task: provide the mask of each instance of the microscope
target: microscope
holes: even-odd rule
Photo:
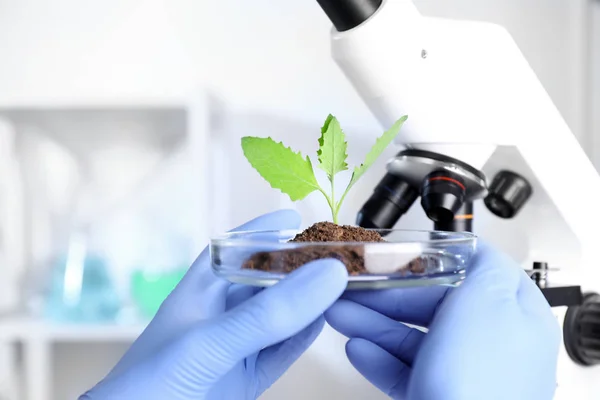
[[[380,124],[387,129],[403,114],[409,116],[394,144],[402,148],[387,164],[387,171],[358,214],[357,225],[368,228],[392,228],[413,205],[419,204],[436,231],[473,231],[475,203],[483,204],[480,213],[487,212],[498,224],[486,224],[478,234],[494,245],[501,234],[521,250],[519,258],[552,307],[567,307],[563,325],[565,347],[570,358],[579,365],[588,366],[600,363],[600,298],[591,285],[587,294],[575,282],[600,285],[599,238],[595,238],[600,222],[597,203],[600,199],[600,177],[511,36],[504,28],[489,23],[441,19],[422,16],[411,0],[316,0],[332,23],[331,38],[331,56]],[[553,271],[565,272],[572,282],[560,285],[550,284]]]

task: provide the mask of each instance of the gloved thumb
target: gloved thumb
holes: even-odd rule
[[[523,272],[522,268],[512,259],[506,254],[500,251],[485,241],[478,240],[477,249],[476,253],[467,269],[467,278],[462,286],[471,290],[488,293],[493,292],[502,292],[511,295],[515,294],[519,288]]]
[[[191,334],[188,350],[194,352],[185,358],[193,360],[188,366],[193,369],[186,371],[192,376],[203,377],[202,384],[216,381],[224,375],[241,360],[267,347],[283,341],[297,334],[316,320],[340,297],[347,285],[347,271],[343,264],[336,260],[320,260],[308,264],[295,271],[279,283],[263,291],[220,317],[201,327]]]

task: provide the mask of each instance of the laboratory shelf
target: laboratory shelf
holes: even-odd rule
[[[193,88],[184,92],[152,93],[127,92],[120,95],[97,95],[66,93],[60,96],[0,97],[0,134],[20,139],[14,143],[23,144],[14,155],[31,178],[27,186],[22,178],[14,199],[6,204],[27,204],[20,199],[42,199],[37,206],[49,215],[57,201],[51,202],[46,194],[29,193],[20,187],[37,188],[35,182],[71,182],[74,189],[79,182],[87,182],[93,201],[88,202],[95,221],[107,222],[98,226],[95,236],[112,259],[131,260],[133,252],[122,250],[118,235],[111,235],[108,221],[119,227],[133,225],[124,215],[131,213],[133,222],[141,221],[143,212],[154,217],[154,222],[166,231],[179,233],[190,240],[183,247],[184,257],[194,259],[207,243],[215,217],[210,213],[214,200],[213,192],[207,189],[212,185],[213,133],[218,131],[215,120],[224,105],[203,88]],[[8,312],[0,315],[0,399],[21,400],[59,400],[78,397],[75,393],[97,382],[145,328],[148,323],[83,324],[57,323]],[[0,286],[0,311],[13,310],[17,300],[5,294],[31,276],[38,277],[47,272],[44,266],[28,263],[23,254],[29,254],[25,231],[18,235],[11,234],[22,225],[32,211],[27,208],[0,213],[9,216],[25,215],[0,228],[0,236],[10,236],[16,243],[10,248],[22,249],[22,253],[8,255],[4,266],[9,265]],[[50,181],[37,160],[55,160],[56,156],[66,172]],[[38,232],[51,232],[45,219],[34,218],[42,228],[34,225],[26,229]],[[68,198],[66,191],[56,198]],[[145,200],[141,212],[139,197]],[[38,153],[51,155],[44,158],[37,157]],[[106,193],[102,198],[96,192]],[[120,179],[108,180],[115,175]]]
[[[97,95],[86,93],[54,93],[50,96],[23,96],[15,98],[0,96],[0,109],[71,109],[100,108],[135,108],[140,107],[163,108],[187,108],[195,100],[200,96],[204,96],[206,90],[200,86],[191,90],[169,93],[156,94],[144,93],[136,93]]]
[[[56,345],[99,344],[119,344],[127,346],[134,341],[145,329],[147,323],[123,324],[67,324],[51,322],[23,316],[6,316],[0,318],[0,364],[5,372],[0,384],[0,391],[10,399],[21,400],[53,400],[52,396],[54,383],[56,349]]]
[[[38,340],[54,342],[63,341],[74,342],[97,341],[103,342],[118,341],[131,341],[136,339],[142,332],[147,324],[63,324],[23,317],[10,317],[8,318],[0,318],[0,340],[5,342],[14,341]]]

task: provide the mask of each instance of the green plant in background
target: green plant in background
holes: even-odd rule
[[[349,182],[344,192],[337,202],[334,191],[335,174],[349,169],[346,162],[347,156],[347,144],[345,135],[337,119],[329,114],[322,128],[317,155],[318,167],[326,173],[331,186],[330,193],[326,192],[317,181],[310,158],[285,146],[281,142],[277,142],[270,138],[248,137],[243,137],[241,142],[244,155],[253,167],[272,187],[289,196],[292,201],[302,200],[312,192],[319,191],[324,195],[331,210],[333,223],[338,223],[338,215],[342,204],[348,192],[360,178],[377,159],[398,134],[408,116],[403,116],[378,138],[360,166],[355,167]]]

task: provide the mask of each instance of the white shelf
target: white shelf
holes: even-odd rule
[[[30,109],[53,110],[71,109],[75,110],[88,109],[113,109],[164,108],[168,109],[175,108],[187,108],[194,94],[186,96],[128,96],[96,97],[84,96],[76,97],[62,96],[64,97],[57,96],[46,98],[30,98],[12,99],[8,100],[4,99],[0,99],[0,109],[8,110],[21,109]]]
[[[124,325],[114,324],[61,324],[25,318],[7,318],[5,319],[0,319],[0,341],[27,341],[38,340],[50,342],[110,342],[133,341],[142,333],[145,328],[145,324]]]
[[[53,394],[53,369],[56,344],[99,343],[130,344],[143,332],[147,324],[64,324],[24,317],[14,316],[6,316],[0,319],[0,344],[2,363],[5,367],[2,391],[9,393],[9,398],[21,400],[56,400]],[[22,360],[20,363],[17,348],[22,347]]]
[[[210,156],[213,103],[211,97],[203,91],[197,91],[188,96],[154,97],[150,96],[88,97],[23,98],[18,101],[6,102],[0,99],[0,115],[16,129],[24,127],[33,135],[44,136],[62,144],[80,159],[89,160],[92,150],[96,152],[111,138],[119,138],[126,131],[133,139],[143,141],[149,149],[148,153],[162,155],[168,168],[161,168],[163,164],[148,164],[150,173],[160,184],[146,184],[144,179],[138,180],[140,187],[136,193],[150,187],[153,196],[172,197],[172,191],[166,196],[154,187],[177,188],[183,185],[169,175],[193,170],[193,186],[185,190],[185,197],[192,199],[191,211],[168,216],[174,230],[184,231],[193,241],[189,256],[195,258],[207,241],[211,220],[207,220],[211,198],[207,193]],[[17,314],[0,314],[0,394],[12,400],[57,400],[74,396],[65,392],[84,390],[103,376],[121,354],[145,329],[148,323],[82,324],[52,322]],[[107,240],[107,247],[116,254],[115,259],[132,259],[129,250],[124,250],[118,245],[110,247],[118,240]],[[128,197],[113,196],[105,202],[110,205],[130,203]],[[103,164],[101,177],[112,175],[115,164],[111,163],[110,168]],[[128,285],[127,279],[120,279],[116,285]],[[74,369],[73,376],[64,373],[64,369]],[[96,125],[89,115],[102,120]],[[162,212],[151,214],[165,219]],[[163,209],[152,204],[147,209]],[[177,163],[170,164],[173,157],[177,157]],[[181,206],[178,196],[175,205]],[[108,235],[97,235],[104,240]],[[190,225],[191,233],[184,229]],[[96,172],[100,163],[95,163]]]

